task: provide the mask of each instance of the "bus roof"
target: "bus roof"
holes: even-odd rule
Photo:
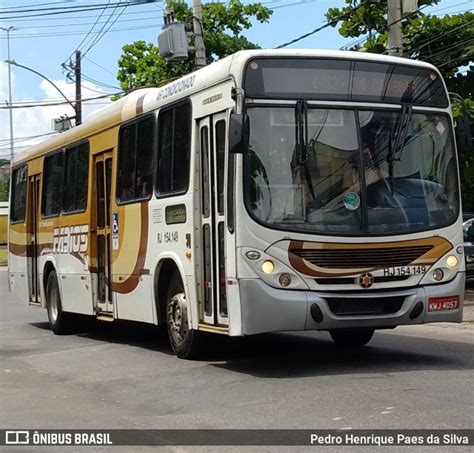
[[[161,87],[137,89],[110,105],[91,114],[83,124],[48,139],[38,144],[34,145],[13,160],[15,164],[39,157],[51,151],[74,143],[148,111],[150,111],[211,86],[221,81],[232,78],[240,85],[243,77],[242,69],[248,60],[257,57],[316,57],[381,62],[408,65],[436,69],[431,64],[409,59],[362,52],[331,50],[307,49],[259,49],[257,50],[244,50],[235,53],[199,70],[182,77]]]

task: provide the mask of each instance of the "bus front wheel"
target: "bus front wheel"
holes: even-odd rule
[[[55,271],[51,271],[47,280],[46,291],[47,311],[50,327],[53,332],[58,335],[69,333],[71,326],[71,315],[62,311],[62,306],[57,275]]]
[[[179,358],[190,359],[197,357],[199,353],[199,347],[200,339],[198,330],[189,329],[189,323],[187,311],[186,299],[183,284],[179,273],[175,271],[172,276],[168,287],[166,312],[169,341],[174,352]]]
[[[374,329],[341,329],[339,330],[330,330],[329,332],[333,340],[337,345],[347,347],[361,347],[367,344],[372,338],[374,334]]]

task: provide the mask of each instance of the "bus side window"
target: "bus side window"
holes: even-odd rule
[[[190,103],[185,103],[164,111],[160,112],[159,121],[159,135],[157,177],[157,193],[160,195],[185,193],[189,185],[189,168],[191,140],[191,108]]]
[[[76,146],[66,149],[65,158],[65,176],[64,187],[63,208],[64,212],[74,212],[85,211],[87,204],[88,174],[89,162],[89,143],[83,143]]]
[[[23,222],[25,219],[26,201],[27,175],[27,166],[23,165],[13,171],[11,189],[11,199],[10,222],[11,223]]]
[[[155,117],[152,115],[125,126],[120,129],[119,142],[118,165],[117,197],[120,202],[127,202],[137,200],[142,200],[150,197],[152,192],[152,182],[154,151],[155,123]]]
[[[58,215],[61,209],[62,190],[63,182],[63,168],[64,156],[62,151],[60,151],[48,156],[44,159],[42,195],[42,206],[41,211],[43,217]]]

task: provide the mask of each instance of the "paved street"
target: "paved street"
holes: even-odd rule
[[[247,340],[220,341],[205,361],[183,361],[172,356],[164,334],[157,329],[136,324],[106,325],[94,332],[58,337],[49,332],[45,310],[27,307],[25,303],[12,300],[6,285],[6,272],[0,271],[1,322],[0,327],[1,359],[0,376],[0,426],[13,428],[318,428],[472,428],[474,324],[407,327],[376,334],[369,346],[358,352],[339,351],[332,343],[326,333],[274,334]],[[473,320],[473,307],[469,307],[468,314]]]

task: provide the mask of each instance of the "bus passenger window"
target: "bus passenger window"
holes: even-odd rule
[[[43,217],[58,215],[61,209],[62,190],[63,180],[63,163],[64,159],[63,152],[60,151],[45,158],[44,163],[43,174],[42,199],[42,207],[41,211]]]
[[[88,174],[89,162],[89,143],[82,143],[82,144],[66,149],[65,158],[65,178],[64,185],[63,208],[64,212],[74,212],[85,211],[87,204]]]
[[[119,139],[118,166],[117,197],[119,201],[124,202],[136,200],[142,200],[150,197],[152,192],[152,178],[154,151],[155,129],[155,117],[152,115],[121,128]]]
[[[22,222],[25,218],[27,178],[27,167],[28,166],[24,165],[16,169],[13,172],[11,188],[11,202],[10,221],[11,223]]]
[[[159,120],[159,134],[158,157],[157,182],[157,192],[162,195],[183,193],[187,191],[189,183],[189,166],[191,139],[191,107],[189,103],[186,103],[160,113]]]

